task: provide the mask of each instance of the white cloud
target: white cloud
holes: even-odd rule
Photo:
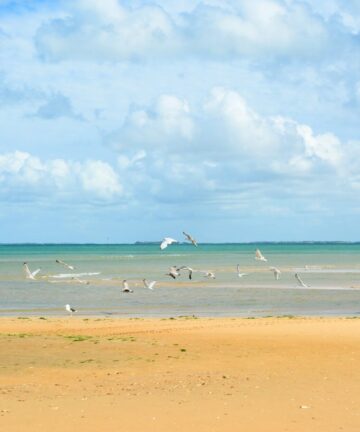
[[[324,161],[334,166],[337,166],[341,164],[343,158],[343,154],[342,145],[339,139],[334,135],[330,133],[316,135],[315,137],[312,130],[309,126],[303,125],[298,125],[297,130],[299,134],[303,139],[305,144],[306,154],[311,157],[315,156]]]
[[[195,131],[195,124],[190,111],[189,104],[184,100],[172,95],[161,95],[150,109],[136,108],[130,111],[127,116],[121,134],[113,133],[110,139],[117,148],[128,148],[132,142],[140,142],[144,139],[144,146],[148,146],[155,150],[160,148],[162,144],[172,142],[174,147],[183,141],[188,142],[193,138]]]
[[[110,165],[101,161],[88,161],[84,164],[77,167],[77,168],[84,190],[94,194],[98,197],[106,199],[110,199],[123,193],[123,188],[119,182],[118,176]]]
[[[212,90],[204,103],[195,111],[187,101],[168,96],[166,100],[172,100],[170,107],[177,106],[176,113],[181,112],[181,117],[186,113],[186,123],[191,124],[193,132],[186,139],[181,135],[178,121],[172,122],[163,121],[163,111],[158,108],[165,96],[161,96],[153,105],[130,111],[122,127],[108,137],[113,148],[121,153],[118,159],[119,168],[124,172],[132,188],[133,195],[156,201],[178,200],[178,202],[200,200],[221,202],[222,198],[230,193],[236,194],[245,189],[256,188],[270,194],[268,198],[282,194],[286,196],[289,185],[296,182],[290,194],[302,196],[304,187],[310,178],[313,183],[313,195],[319,190],[315,185],[319,176],[319,188],[326,176],[330,183],[336,179],[343,182],[345,177],[348,146],[332,133],[315,134],[311,127],[283,117],[266,117],[253,110],[241,95],[233,90],[217,87]],[[133,121],[138,117],[141,112],[141,121]]]
[[[301,2],[289,3],[272,0],[260,0],[218,3],[214,6],[203,3],[181,15],[181,20],[172,7],[167,11],[156,4],[125,7],[115,0],[101,1],[80,1],[68,4],[66,16],[49,21],[43,24],[37,33],[36,40],[37,49],[41,57],[49,61],[58,61],[70,59],[104,61],[135,61],[159,57],[164,58],[175,58],[179,56],[200,56],[220,58],[239,56],[256,56],[266,54],[269,58],[278,56],[305,57],[321,56],[327,49],[331,37],[321,17],[312,13],[311,9],[304,6]]]
[[[109,164],[99,160],[90,160],[83,162],[68,161],[61,159],[42,161],[37,157],[26,152],[17,151],[0,155],[0,182],[3,191],[2,196],[3,200],[18,198],[21,201],[31,196],[46,196],[51,202],[55,197],[59,198],[58,193],[65,193],[70,200],[76,200],[80,198],[81,202],[94,199],[107,200],[116,200],[123,195],[124,190],[117,174]]]

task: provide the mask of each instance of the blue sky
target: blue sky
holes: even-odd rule
[[[177,238],[184,228],[203,241],[316,240],[360,240],[359,214],[360,170],[360,7],[358,1],[322,0],[193,0],[123,1],[119,0],[19,1],[0,1],[0,210],[1,242],[128,242],[139,240],[157,240],[167,235]]]

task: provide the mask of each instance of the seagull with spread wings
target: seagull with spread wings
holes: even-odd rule
[[[145,288],[147,288],[151,290],[153,290],[154,287],[157,282],[158,281],[150,281],[150,282],[145,279],[143,279],[143,283]]]
[[[197,241],[189,234],[183,231],[183,233],[187,240],[193,244],[193,245],[197,247],[198,245]]]
[[[173,279],[177,279],[175,278],[181,275],[180,274],[178,268],[175,266],[171,266],[169,269],[169,273],[165,274],[173,278]]]
[[[166,248],[173,243],[177,243],[178,241],[174,239],[169,237],[165,237],[161,243],[160,245],[160,249],[162,250]]]
[[[255,260],[267,262],[267,259],[264,257],[259,249],[256,249],[255,254]]]
[[[25,263],[24,261],[23,266],[25,273],[25,277],[28,279],[34,280],[36,279],[35,276],[39,273],[41,269],[39,268],[32,272],[30,270],[26,261]]]
[[[182,266],[177,269],[178,273],[179,272],[182,270],[187,270],[188,272],[188,276],[190,280],[192,279],[192,275],[194,271],[191,267],[186,266]]]
[[[248,273],[245,273],[241,272],[239,264],[237,266],[237,274],[239,278],[241,278],[248,275]]]

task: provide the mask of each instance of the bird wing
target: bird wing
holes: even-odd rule
[[[261,259],[263,256],[260,250],[258,248],[255,252],[255,257],[259,259]]]
[[[56,259],[56,262],[71,270],[74,270],[74,266],[70,265],[63,261],[58,259]]]
[[[129,289],[129,284],[125,281],[123,281],[123,285],[124,289]]]
[[[189,234],[183,231],[183,233],[186,237],[188,241],[189,241],[195,246],[197,246],[198,245],[196,240]]]
[[[240,271],[240,267],[238,263],[237,268],[237,273],[240,274],[241,272]]]
[[[187,233],[183,231],[183,233],[186,238],[191,241],[191,236]]]
[[[302,280],[298,274],[296,272],[295,277],[302,287],[306,288],[307,286]]]
[[[155,285],[157,281],[151,281],[148,285],[148,287],[151,291]]]
[[[25,274],[27,278],[31,278],[33,277],[27,264],[24,264],[23,266],[25,273]]]
[[[32,277],[34,277],[42,270],[39,268],[37,269],[31,273]]]
[[[168,245],[169,244],[165,238],[160,245],[160,249],[162,250],[166,248]]]
[[[160,249],[164,249],[169,245],[173,243],[177,242],[177,240],[170,238],[165,237],[160,245]]]

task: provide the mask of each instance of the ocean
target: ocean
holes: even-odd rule
[[[158,244],[79,245],[73,244],[32,244],[0,245],[0,316],[28,316],[67,315],[63,305],[68,303],[77,309],[80,316],[156,317],[197,316],[244,316],[248,317],[292,315],[341,316],[356,316],[360,314],[360,243],[267,243],[245,244],[200,244],[197,248],[185,243],[172,245],[161,252]],[[217,279],[209,279],[199,272],[194,272],[193,279],[189,280],[185,271],[176,281],[165,274],[172,265],[179,266],[189,266],[196,270],[209,270],[215,273]],[[35,280],[26,279],[22,265],[26,260],[31,270],[41,269]],[[143,288],[142,278],[158,281],[153,290]],[[127,294],[122,292],[122,279],[127,279],[134,292]],[[264,262],[254,260],[255,248],[259,248],[268,261]],[[281,278],[276,281],[270,266],[280,268]],[[308,287],[304,288],[299,285],[294,276],[296,271]],[[57,258],[76,267],[70,270],[57,263]],[[236,269],[237,263],[246,276],[238,278]]]

